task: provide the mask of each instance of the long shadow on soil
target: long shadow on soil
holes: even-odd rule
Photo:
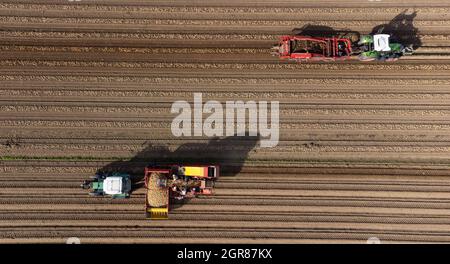
[[[414,27],[413,22],[417,15],[417,11],[409,12],[405,10],[392,19],[388,24],[379,25],[373,28],[371,34],[390,34],[393,42],[397,42],[402,44],[407,47],[409,46],[413,48],[414,50],[422,46],[422,41],[420,40],[418,28]]]
[[[357,41],[360,37],[360,33],[356,31],[354,31],[347,29],[338,30],[328,26],[308,24],[300,28],[295,28],[292,30],[292,34],[295,35],[299,35],[313,37],[325,37],[329,38],[334,37],[342,38],[343,37],[347,37],[351,39],[353,41]]]
[[[412,47],[414,50],[421,47],[422,43],[419,36],[419,30],[414,26],[413,22],[417,15],[417,11],[410,12],[406,10],[396,16],[388,23],[374,26],[370,34],[390,34],[392,42],[396,42],[408,47]],[[291,31],[293,35],[298,35],[314,37],[348,37],[354,42],[360,39],[361,33],[347,29],[339,30],[328,26],[308,24],[300,28],[295,28]]]
[[[260,136],[233,136],[222,138],[214,138],[205,143],[188,143],[181,145],[172,151],[165,145],[161,145],[147,144],[143,150],[139,152],[128,161],[116,161],[108,164],[99,169],[99,172],[113,171],[126,172],[132,175],[133,186],[132,191],[137,189],[143,187],[144,169],[150,164],[216,164],[220,166],[220,177],[234,176],[240,172],[244,163],[247,158],[250,151],[255,148],[260,139]]]

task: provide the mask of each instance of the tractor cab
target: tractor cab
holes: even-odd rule
[[[129,197],[131,190],[131,184],[132,186],[130,175],[125,173],[117,173],[113,173],[97,174],[93,176],[91,180],[86,180],[80,185],[84,189],[90,189],[91,191],[89,194],[92,196],[101,196],[108,195],[114,198],[125,198]]]
[[[107,177],[103,182],[103,189],[104,193],[110,195],[114,195],[121,194],[123,190],[123,178],[121,177]]]
[[[378,34],[373,36],[373,41],[374,47],[373,47],[375,51],[384,52],[390,52],[391,50],[391,49],[389,45],[389,41],[390,35],[386,34]]]

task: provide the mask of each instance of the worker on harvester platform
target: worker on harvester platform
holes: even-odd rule
[[[344,43],[339,43],[338,46],[338,55],[341,56],[346,56],[348,55],[346,51],[346,48]]]

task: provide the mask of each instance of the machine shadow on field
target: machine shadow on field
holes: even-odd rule
[[[222,138],[214,138],[205,143],[189,143],[183,144],[172,151],[165,145],[160,145],[148,144],[144,149],[140,151],[128,161],[114,161],[104,166],[97,171],[102,172],[108,172],[112,171],[119,172],[126,172],[131,174],[133,184],[132,191],[144,186],[143,180],[145,167],[151,164],[216,164],[220,166],[220,177],[234,176],[240,172],[249,153],[253,150],[260,140],[260,135],[256,136],[233,136]]]
[[[417,15],[417,11],[409,12],[405,10],[392,19],[388,24],[384,24],[373,27],[371,34],[390,34],[393,41],[401,44],[407,47],[412,47],[414,50],[421,47],[422,43],[419,36],[419,32],[418,28],[414,27],[413,22]]]
[[[371,31],[370,34],[390,34],[392,42],[396,42],[408,47],[412,47],[414,50],[418,48],[422,45],[419,35],[419,30],[414,26],[413,22],[417,15],[417,11],[410,12],[408,9],[395,16],[389,23],[375,26]],[[357,42],[362,34],[358,32],[347,29],[339,30],[328,26],[308,24],[300,28],[295,28],[291,31],[293,35],[298,35],[314,37],[329,37],[348,38],[353,42]]]
[[[345,37],[349,38],[353,41],[357,41],[360,37],[360,33],[358,32],[347,29],[339,30],[333,28],[328,26],[307,24],[301,28],[295,28],[291,31],[293,35],[298,35],[312,37],[324,37],[329,38],[336,37],[341,38]]]

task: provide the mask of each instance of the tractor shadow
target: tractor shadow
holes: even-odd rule
[[[414,50],[422,46],[422,42],[419,36],[419,30],[414,26],[413,22],[417,15],[417,11],[409,12],[407,9],[392,19],[388,24],[384,24],[373,27],[371,34],[390,34],[392,41],[397,42],[407,47],[412,47]]]
[[[216,164],[220,166],[220,177],[235,176],[240,172],[249,154],[257,145],[260,140],[260,135],[256,136],[233,136],[222,138],[214,138],[205,143],[188,143],[180,145],[172,152],[168,145],[148,144],[140,151],[128,161],[114,161],[104,166],[97,171],[102,172],[125,172],[131,175],[133,184],[132,188],[132,192],[135,190],[144,186],[144,171],[145,167],[151,164]]]

